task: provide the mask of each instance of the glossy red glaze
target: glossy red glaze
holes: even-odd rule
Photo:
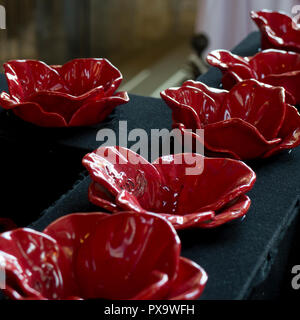
[[[39,126],[50,127],[61,127],[84,126],[95,124],[104,120],[112,111],[117,106],[128,102],[129,98],[126,92],[121,92],[114,94],[122,80],[122,74],[107,59],[75,59],[62,66],[49,66],[40,61],[30,60],[17,60],[6,63],[4,67],[10,94],[2,92],[0,96],[0,103],[3,108],[12,110],[18,116],[24,120],[35,124]]]
[[[225,50],[216,50],[211,52],[207,57],[208,63],[221,69],[223,73],[223,88],[229,90],[237,83],[247,79],[256,79],[261,82],[275,86],[281,86],[286,89],[287,97],[287,102],[291,104],[300,104],[300,93],[299,89],[300,79],[300,53],[290,52],[272,49],[260,52],[252,57],[242,57]]]
[[[256,80],[252,79],[240,82],[229,91],[211,88],[200,82],[190,81],[185,82],[181,88],[174,88],[168,89],[161,93],[162,97],[173,112],[173,118],[174,126],[179,128],[183,134],[192,134],[186,130],[204,129],[204,143],[206,150],[240,160],[244,160],[270,156],[282,150],[297,147],[300,143],[300,116],[296,109],[285,102],[285,90],[281,87],[276,87],[261,83]],[[192,136],[194,140],[203,143],[202,138],[193,132]]]
[[[93,181],[89,190],[89,198],[92,203],[113,212],[123,210],[131,210],[139,213],[148,212],[156,213],[173,224],[176,229],[195,227],[205,228],[217,226],[231,220],[239,218],[246,214],[250,205],[250,199],[243,194],[252,188],[256,178],[255,173],[246,165],[239,161],[221,158],[206,158],[198,154],[181,154],[164,156],[151,164],[143,158],[130,150],[120,147],[104,147],[84,157],[83,164],[88,170]],[[188,170],[196,167],[200,170],[194,174],[188,174]]]
[[[113,215],[101,213],[75,214],[62,217],[50,225],[41,233],[28,229],[20,229],[0,234],[0,265],[5,268],[7,277],[5,293],[12,299],[29,300],[68,299],[73,300],[90,299],[196,299],[201,295],[207,280],[207,276],[204,270],[194,263],[180,256],[181,245],[175,229],[164,219],[152,214],[139,214],[131,212],[126,212]]]
[[[300,52],[300,27],[299,22],[293,21],[292,18],[285,14],[280,12],[266,10],[258,11],[251,11],[251,17],[257,25],[261,32],[262,38],[262,49],[274,48],[277,49],[289,50],[297,52]]]

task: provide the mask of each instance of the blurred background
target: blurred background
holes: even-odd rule
[[[0,64],[11,59],[38,59],[50,64],[62,64],[73,58],[82,57],[106,57],[121,70],[124,77],[122,89],[132,93],[157,97],[161,90],[181,83],[186,79],[195,78],[207,70],[205,55],[209,50],[219,48],[230,49],[244,38],[248,33],[256,28],[249,18],[249,11],[263,8],[284,10],[291,15],[292,6],[300,2],[299,0],[141,0],[0,0],[0,4],[6,8],[7,30],[0,30]]]

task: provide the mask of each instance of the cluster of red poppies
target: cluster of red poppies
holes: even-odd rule
[[[100,148],[84,157],[83,164],[89,172],[92,180],[88,196],[92,203],[112,213],[77,213],[66,216],[52,223],[42,233],[27,229],[17,229],[0,234],[0,268],[5,269],[7,281],[5,292],[12,299],[194,299],[201,295],[207,280],[207,275],[201,267],[191,261],[180,256],[181,244],[176,229],[199,228],[212,228],[244,216],[250,207],[250,199],[246,194],[254,185],[256,178],[254,171],[240,160],[270,157],[282,150],[294,148],[300,144],[300,116],[294,105],[300,102],[298,88],[300,81],[300,29],[289,17],[277,12],[262,11],[250,13],[261,29],[263,49],[274,48],[262,51],[253,57],[240,57],[224,50],[213,51],[207,58],[209,63],[223,70],[223,86],[226,90],[211,88],[200,82],[188,81],[179,88],[170,88],[160,94],[172,111],[174,127],[179,128],[182,135],[192,135],[191,141],[204,144],[206,152],[219,157],[206,157],[195,153],[170,155],[162,157],[151,163],[132,151],[121,147],[108,147]],[[12,61],[4,65],[10,93],[1,93],[0,104],[24,120],[40,126],[57,127],[83,126],[100,122],[118,105],[129,102],[126,92],[115,93],[122,79],[120,72],[105,59],[76,59],[63,66],[50,66],[38,61]],[[185,171],[196,164],[201,163],[201,174],[187,175]],[[195,133],[198,129],[204,129],[204,140]]]
[[[262,48],[266,49],[251,57],[242,57],[225,50],[216,50],[207,55],[208,63],[221,69],[223,73],[222,81],[224,90],[210,88],[200,82],[190,81],[185,82],[181,88],[168,89],[161,93],[162,97],[173,111],[174,126],[179,128],[183,134],[191,134],[186,129],[204,129],[205,135],[204,144],[207,151],[220,154],[241,160],[247,160],[261,157],[265,158],[275,154],[282,150],[297,147],[300,143],[300,116],[294,105],[300,104],[300,29],[291,18],[281,13],[264,10],[259,12],[251,12],[251,16],[260,28],[262,36]],[[202,138],[193,133],[193,139],[202,143]]]

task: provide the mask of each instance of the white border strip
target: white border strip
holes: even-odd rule
[[[185,70],[181,69],[182,70],[179,70],[175,73],[167,80],[154,91],[151,95],[151,97],[160,97],[160,92],[162,92],[164,90],[177,85],[181,85],[183,80],[186,78],[187,74]]]
[[[144,70],[143,70],[135,76],[130,80],[123,85],[120,89],[124,91],[128,91],[129,92],[135,88],[142,82],[147,78],[150,76],[151,72],[150,70],[146,69]]]

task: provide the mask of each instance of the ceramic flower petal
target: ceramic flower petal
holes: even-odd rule
[[[291,111],[290,106],[285,102],[286,96],[283,87],[276,87],[261,83],[254,79],[249,79],[238,83],[229,91],[210,88],[202,83],[191,81],[186,82],[181,88],[171,88],[161,93],[162,97],[173,112],[173,126],[180,129],[182,135],[190,135],[192,139],[187,139],[194,151],[194,142],[205,144],[206,151],[215,155],[219,154],[223,156],[243,160],[269,156],[273,154],[272,150],[281,150],[297,146],[300,138],[297,133],[299,129],[299,115],[295,109]],[[193,110],[196,115],[193,123],[199,125],[190,127],[191,122],[186,120],[186,109]],[[204,128],[204,140],[195,130]],[[295,120],[291,120],[291,114],[295,116]],[[204,105],[198,105],[201,100]]]
[[[58,245],[65,253],[67,258],[70,259],[70,264],[72,264],[74,259],[74,252],[76,253],[79,247],[83,242],[91,233],[95,231],[98,223],[104,218],[110,215],[103,213],[92,213],[86,214],[82,213],[78,213],[62,217],[63,218],[58,219],[48,226],[43,232],[45,234],[55,239]]]
[[[57,113],[44,111],[40,105],[35,103],[27,102],[29,103],[22,103],[12,110],[16,115],[25,121],[36,124],[36,125],[44,127],[64,127],[68,126],[68,125],[64,117]],[[0,104],[1,102],[1,96],[0,98]],[[4,106],[3,102],[1,106]]]
[[[76,59],[67,63],[60,68],[56,69],[61,77],[68,86],[70,92],[74,93],[78,96],[95,91],[100,87],[104,89],[104,96],[111,96],[117,90],[121,83],[122,79],[122,75],[108,60],[104,59]],[[79,78],[82,81],[78,81]]]
[[[223,73],[222,83],[224,88],[229,90],[238,82],[251,78],[259,80],[261,82],[275,86],[283,86],[286,90],[287,99],[286,101],[292,104],[300,103],[300,94],[298,88],[300,81],[300,53],[271,49],[262,51],[251,57],[241,57],[233,54],[225,50],[216,50],[211,52],[207,57],[207,61],[213,66],[215,66],[221,69]]]
[[[262,49],[274,48],[279,49],[289,50],[297,52],[300,52],[300,31],[299,22],[293,21],[292,18],[285,14],[280,12],[266,10],[258,11],[251,11],[251,17],[257,25],[261,32],[262,38]]]
[[[103,213],[75,214],[62,217],[47,227],[42,234],[29,229],[20,229],[0,235],[0,265],[5,268],[7,275],[7,285],[5,292],[11,299],[28,300],[35,300],[62,299],[66,300],[99,299],[172,299],[180,296],[184,299],[196,299],[202,292],[207,280],[207,276],[204,270],[197,265],[186,259],[180,257],[180,241],[174,228],[169,223],[156,215],[125,212],[110,216]]]
[[[156,168],[142,157],[131,151],[131,150],[119,147],[113,147],[111,148],[99,148],[96,152],[88,154],[84,158],[83,163],[89,171],[92,178],[98,185],[103,186],[106,193],[115,197],[124,190],[139,198],[140,207],[149,206],[158,208],[160,204],[156,202],[156,195],[160,193],[160,177]]]
[[[174,231],[162,220],[149,216],[133,214],[131,216],[119,214],[104,219],[98,224],[97,229],[82,245],[78,251],[76,269],[81,291],[85,297],[92,298],[102,297],[107,299],[127,299],[136,296],[137,293],[149,286],[149,279],[147,279],[147,275],[156,270],[168,275],[169,280],[167,284],[173,282],[176,275],[180,249],[180,244],[178,240],[174,241]],[[163,294],[167,291],[164,285],[162,287]],[[162,246],[162,236],[165,232],[165,236]]]
[[[8,62],[4,66],[10,94],[3,92],[0,96],[0,103],[3,108],[12,110],[18,116],[24,120],[40,126],[51,127],[61,127],[90,125],[95,124],[105,119],[117,105],[123,104],[129,101],[128,95],[124,92],[113,94],[119,86],[122,80],[122,75],[110,62],[105,59],[75,59],[62,66],[49,66],[42,62],[33,60],[17,60]]]
[[[200,82],[192,80],[188,80],[183,83],[182,87],[191,87],[199,89],[201,91],[207,95],[212,98],[217,108],[219,108],[223,102],[224,99],[227,94],[227,91],[225,90],[213,88],[206,85]],[[164,92],[161,93],[164,94]]]
[[[171,88],[166,90],[162,93],[162,97],[168,104],[172,108],[173,112],[173,120],[177,122],[179,121],[187,124],[190,129],[202,128],[206,124],[211,122],[218,121],[218,116],[215,102],[212,98],[203,92],[200,95],[198,89],[185,86],[179,90]]]
[[[278,136],[281,137],[282,141],[279,145],[272,149],[266,154],[265,153],[264,157],[267,157],[277,153],[283,150],[290,149],[294,148],[300,145],[300,115],[296,108],[290,105],[287,105],[285,118],[282,126],[279,132]]]
[[[187,300],[196,299],[200,297],[205,287],[207,281],[207,277],[205,271],[200,267],[196,264],[185,258],[180,257],[179,269],[178,274],[175,282],[172,286],[172,293],[169,297],[170,300]]]
[[[241,163],[234,160],[219,158],[206,158],[200,155],[194,154],[184,154],[182,159],[181,153],[176,155],[164,156],[155,161],[154,164],[158,170],[165,186],[172,190],[174,201],[168,202],[170,212],[175,211],[179,213],[190,212],[195,211],[195,207],[202,210],[210,210],[217,211],[223,207],[232,200],[236,198],[240,195],[248,191],[254,183],[255,179],[255,175],[249,167]],[[193,167],[195,164],[202,168],[197,174],[187,174],[187,167]],[[192,201],[190,201],[191,194],[197,194],[197,197]],[[216,185],[216,179],[224,182]]]
[[[214,228],[223,224],[230,221],[240,218],[244,217],[250,207],[251,201],[249,197],[243,194],[227,204],[222,210],[220,213],[218,213],[213,221],[206,223],[204,223],[200,226],[203,228]]]
[[[43,297],[49,299],[56,299],[60,297],[64,297],[76,292],[76,287],[71,275],[71,266],[62,251],[54,240],[46,235],[29,229],[16,229],[16,230],[4,233],[0,235],[0,265],[6,269],[7,287],[5,291],[10,298],[27,298],[31,297],[37,299]]]
[[[40,61],[30,60],[14,60],[4,64],[4,69],[8,85],[10,92],[12,98],[18,101],[25,101],[30,98],[31,95],[41,91],[44,91],[68,93],[70,92],[61,78],[57,72],[50,67],[44,63]]]
[[[263,156],[267,152],[278,146],[282,140],[278,138],[268,141],[263,136],[254,126],[239,118],[234,118],[225,121],[219,122],[209,125],[205,128],[205,146],[207,149],[217,153],[226,154],[230,155],[230,157],[240,160],[258,158]]]
[[[282,126],[286,110],[284,90],[279,87],[274,87],[266,86],[254,81],[245,81],[236,85],[228,94],[224,99],[221,111],[224,120],[237,118],[241,119],[254,126],[267,140],[271,140],[277,137],[280,127]]]
[[[72,116],[70,122],[70,126],[80,126],[83,121],[87,125],[91,125],[95,123],[99,123],[106,119],[108,115],[112,113],[113,109],[119,105],[129,102],[129,95],[125,92],[121,92],[115,94],[115,95],[91,102],[87,103],[82,107],[77,110]]]
[[[159,216],[169,221],[174,227],[177,230],[185,229],[190,228],[195,228],[199,227],[202,228],[207,223],[214,221],[215,216],[214,211],[208,211],[207,209],[207,211],[196,213],[181,215],[169,214],[165,214],[159,213]],[[225,220],[224,223],[226,223]]]
[[[54,237],[60,246],[73,257],[77,260],[72,262],[75,266],[81,293],[86,298],[104,297],[108,299],[126,299],[133,297],[143,300],[147,297],[163,298],[168,291],[170,281],[175,273],[180,246],[171,228],[161,220],[150,216],[145,217],[132,214],[110,216],[102,213],[93,213],[89,214],[74,214],[61,218],[46,228],[44,232]],[[166,232],[166,237],[170,242],[165,242],[165,248],[160,251],[156,251],[158,258],[154,260],[154,264],[149,265],[149,261],[144,265],[147,259],[148,250],[152,251],[160,237],[157,233]],[[165,259],[171,266],[155,267],[155,260],[159,265],[159,257],[165,249]],[[135,278],[125,275],[131,273],[130,269],[134,271]],[[147,243],[140,238],[146,235]],[[88,268],[97,265],[97,270]],[[154,252],[148,256],[154,257]],[[96,280],[98,286],[93,285]],[[119,231],[124,229],[124,234]],[[145,277],[140,275],[146,273]]]
[[[226,50],[216,50],[209,53],[207,57],[207,62],[212,65],[218,67],[222,70],[230,70],[230,74],[235,80],[240,79],[247,79],[256,78],[255,73],[251,69],[248,62],[248,58],[241,57],[230,52]],[[229,88],[224,88],[227,89]]]
[[[219,158],[221,159],[206,158],[197,154],[181,154],[165,156],[150,164],[142,157],[127,149],[120,147],[100,148],[94,152],[85,156],[82,163],[88,170],[93,181],[90,186],[89,198],[92,203],[113,212],[120,210],[131,210],[138,213],[153,212],[166,219],[173,224],[176,229],[182,229],[190,227],[201,227],[203,223],[208,223],[214,221],[216,212],[221,213],[224,207],[230,211],[226,206],[252,188],[255,181],[255,173],[243,163],[234,160]],[[248,211],[240,209],[244,214]],[[197,194],[197,197],[191,196]]]

